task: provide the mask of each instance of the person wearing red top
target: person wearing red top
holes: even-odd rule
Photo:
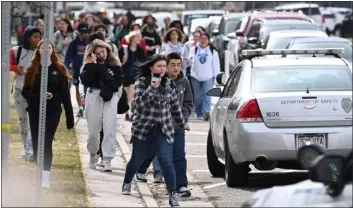
[[[130,28],[130,32],[133,31],[140,31],[140,29],[141,29],[139,24],[132,24]],[[146,55],[147,53],[146,44],[145,40],[141,38],[141,41],[139,45],[140,46],[144,49]],[[127,40],[129,39],[126,35],[122,40],[120,44],[120,48],[122,48],[123,45],[128,45],[128,44]]]

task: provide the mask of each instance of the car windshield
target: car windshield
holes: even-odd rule
[[[281,66],[271,67],[252,68],[252,75],[251,90],[255,93],[280,92],[298,92],[302,91],[304,92],[308,89],[311,91],[352,91],[352,73],[348,66]]]
[[[274,38],[270,38],[267,44],[266,49],[285,49],[292,40],[299,38],[307,38],[305,37],[298,37],[295,36],[291,37],[286,37]]]
[[[296,43],[292,45],[291,49],[297,49],[316,48],[344,48],[344,53],[340,56],[351,62],[352,62],[352,58],[353,54],[352,53],[352,47],[349,43],[329,42],[318,42],[316,43]]]
[[[285,30],[312,30],[321,31],[321,30],[317,25],[313,24],[303,24],[297,25],[299,24],[293,25],[290,23],[287,24],[275,25],[271,25],[263,27],[263,29],[261,29],[261,37],[259,38],[264,38],[268,36],[271,32]]]
[[[236,27],[241,20],[242,19],[230,19],[230,20],[226,22],[225,33],[226,34],[234,32]]]
[[[182,23],[186,26],[190,26],[192,21],[192,19],[208,18],[212,16],[221,16],[224,14],[191,14],[189,15],[185,15],[184,19],[184,23]]]

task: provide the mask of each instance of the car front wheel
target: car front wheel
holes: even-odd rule
[[[211,129],[209,129],[207,141],[207,157],[208,167],[211,174],[215,177],[223,177],[224,175],[224,165],[220,162],[219,161],[217,155],[216,155],[212,139],[212,136]]]

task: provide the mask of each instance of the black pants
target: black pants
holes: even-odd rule
[[[61,113],[61,111],[50,115],[46,115],[45,135],[44,150],[44,155],[43,170],[48,171],[50,171],[52,164],[53,155],[52,146],[54,136],[60,121]],[[39,113],[37,112],[29,112],[29,116],[30,128],[32,136],[33,152],[35,162],[37,162],[38,140],[39,118]]]
[[[99,155],[103,160],[102,146],[102,142],[104,137],[103,128],[102,129],[100,133],[100,138],[99,151],[98,150],[97,155]]]

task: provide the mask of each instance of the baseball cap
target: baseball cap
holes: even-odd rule
[[[78,27],[78,32],[86,34],[88,33],[88,24],[85,22],[81,22]]]

